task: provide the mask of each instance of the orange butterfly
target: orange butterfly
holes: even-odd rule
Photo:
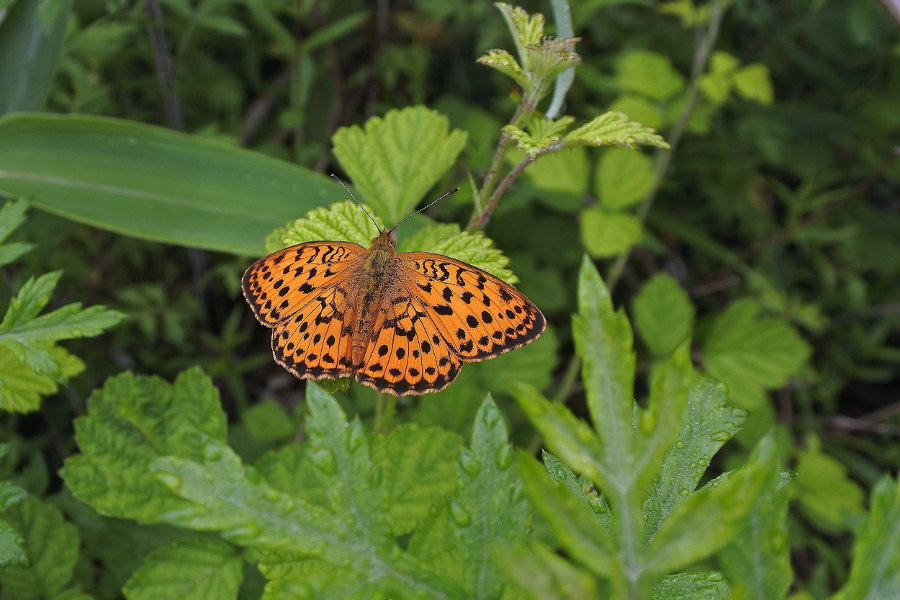
[[[314,241],[288,247],[258,260],[247,269],[242,278],[243,293],[259,322],[273,330],[271,346],[276,362],[301,379],[353,377],[362,384],[393,395],[418,394],[442,390],[456,378],[464,362],[483,361],[536,340],[545,329],[545,318],[536,306],[515,288],[479,268],[446,256],[424,252],[397,253],[392,233],[399,223],[389,230],[381,230],[368,249],[352,242]]]

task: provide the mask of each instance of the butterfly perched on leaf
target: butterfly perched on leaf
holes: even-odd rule
[[[474,266],[446,256],[425,252],[396,252],[393,234],[395,228],[381,230],[368,248],[348,241],[313,241],[284,248],[254,262],[242,276],[243,293],[259,322],[273,330],[271,345],[275,361],[299,378],[314,379],[350,377],[379,391],[399,395],[440,391],[454,380],[465,362],[483,361],[536,340],[545,329],[545,317],[527,297],[506,282]]]

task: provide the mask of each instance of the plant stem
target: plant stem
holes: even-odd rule
[[[373,431],[378,433],[387,434],[390,428],[390,424],[395,411],[397,397],[391,394],[385,393],[380,393],[376,400],[375,413]]]
[[[658,150],[655,154],[654,177],[656,184],[639,207],[636,216],[639,222],[644,222],[655,200],[659,188],[659,184],[666,172],[695,107],[699,90],[699,84],[713,47],[718,37],[721,23],[725,13],[725,2],[713,2],[710,6],[710,17],[706,29],[697,33],[690,79],[683,108],[668,138],[670,151]],[[619,255],[608,270],[605,280],[611,293],[614,289],[630,256],[630,249]]]

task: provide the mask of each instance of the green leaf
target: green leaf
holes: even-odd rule
[[[574,146],[543,155],[528,166],[525,174],[532,183],[542,191],[558,192],[573,197],[564,205],[558,194],[546,196],[542,193],[539,199],[545,204],[559,210],[566,210],[570,204],[573,211],[580,210],[583,204],[583,196],[587,193],[590,168],[586,150],[582,147]],[[510,152],[507,156],[512,157],[514,153]]]
[[[77,530],[72,524],[64,522],[61,512],[55,507],[30,496],[16,503],[0,514],[0,519],[10,525],[21,540],[29,564],[9,565],[0,570],[0,581],[6,594],[21,597],[49,597],[61,590],[71,577],[78,558],[79,538]]]
[[[384,118],[371,117],[362,129],[357,126],[340,128],[333,136],[334,153],[347,173],[378,215],[393,225],[410,214],[426,193],[454,163],[465,143],[467,134],[459,130],[449,131],[448,118],[422,106],[389,111]]]
[[[330,505],[325,493],[328,484],[327,479],[309,459],[306,445],[288,445],[264,455],[256,464],[256,468],[266,479],[275,488],[290,495],[301,497],[306,501],[326,509]]]
[[[8,347],[0,344],[0,408],[7,411],[25,413],[39,409],[41,396],[52,394],[58,390],[58,381],[50,376],[37,373],[27,365],[21,363],[18,356]],[[84,368],[83,362],[57,346],[48,346],[49,359],[59,366],[59,380],[63,381],[80,373]]]
[[[613,471],[621,474],[629,471],[635,445],[633,422],[635,357],[632,346],[633,341],[631,327],[623,310],[614,311],[609,291],[593,264],[585,256],[579,273],[578,294],[578,314],[573,317],[573,334],[577,353],[582,361],[582,373],[589,413],[604,449],[596,457]],[[572,468],[578,466],[567,461]]]
[[[695,489],[712,458],[723,444],[735,434],[745,417],[746,412],[725,405],[726,393],[725,386],[705,377],[692,389],[687,399],[687,414],[674,445],[670,448],[648,493],[644,499],[642,510],[645,517],[645,532],[651,541],[660,525]]]
[[[589,254],[599,258],[611,257],[626,251],[639,242],[643,234],[642,225],[632,214],[624,212],[611,212],[598,207],[592,207],[583,211],[580,216],[580,230],[582,243]]]
[[[625,94],[616,99],[608,108],[608,110],[623,113],[632,120],[643,124],[657,130],[666,124],[666,116],[656,104],[641,96],[637,95]]]
[[[700,79],[699,86],[704,95],[716,106],[720,106],[728,99],[731,88],[732,78],[723,74],[713,73],[704,74]]]
[[[177,541],[154,552],[146,558],[143,564],[128,581],[122,590],[129,600],[147,600],[179,598],[186,600],[203,600],[209,598],[236,598],[242,578],[242,560],[233,547],[219,540],[208,538],[190,538]]]
[[[804,515],[818,527],[835,534],[855,527],[865,515],[863,490],[859,485],[849,478],[845,466],[839,461],[821,452],[821,443],[815,435],[811,434],[806,437],[806,448],[799,450],[795,469],[797,476],[792,492],[799,502],[799,506]]]
[[[733,79],[736,90],[744,97],[764,105],[770,105],[774,100],[774,94],[773,87],[768,69],[766,65],[759,63],[755,63],[742,68],[735,73]]]
[[[732,540],[742,528],[745,519],[757,496],[780,476],[773,436],[769,435],[761,440],[746,466],[726,478],[714,480],[685,499],[662,524],[657,535],[648,547],[646,557],[647,570],[652,573],[663,574],[679,570],[714,553]]]
[[[675,574],[662,579],[653,586],[652,595],[652,600],[728,600],[732,597],[728,584],[721,573],[713,571],[711,572],[688,572]],[[774,596],[764,596],[764,598],[777,598]]]
[[[573,117],[564,116],[556,120],[551,120],[537,114],[530,117],[525,123],[527,131],[514,125],[507,125],[503,127],[503,132],[515,142],[518,149],[523,151],[533,160],[540,154],[555,149],[560,146],[562,139],[562,134],[574,121]]]
[[[520,7],[500,2],[495,5],[504,17],[513,36],[523,62],[526,60],[524,50],[526,46],[539,43],[543,40],[545,19],[541,13],[530,15]]]
[[[264,238],[269,232],[312,208],[342,199],[344,192],[340,186],[319,174],[263,155],[194,136],[134,122],[92,116],[15,114],[0,120],[0,192],[30,198],[34,206],[83,223],[143,239],[248,255],[261,255]]]
[[[243,417],[248,431],[257,440],[268,442],[274,442],[288,439],[297,433],[297,426],[282,405],[272,400],[262,400],[245,411]]]
[[[623,89],[639,93],[654,100],[663,101],[670,99],[681,91],[685,85],[684,77],[673,68],[669,58],[660,54],[645,50],[633,50],[624,55],[620,60],[617,82]]]
[[[787,517],[788,507],[788,485],[792,476],[785,471],[780,478],[767,480],[767,485],[755,499],[749,511],[743,528],[738,534],[735,541],[723,548],[719,555],[722,567],[732,587],[732,596],[735,600],[761,598],[785,598],[792,579]]]
[[[531,539],[518,546],[506,545],[496,548],[492,555],[493,560],[511,583],[515,585],[521,597],[536,600],[579,600],[598,597],[597,582],[591,575],[579,569],[538,541]]]
[[[624,148],[611,148],[603,153],[598,163],[596,174],[596,193],[601,206],[612,211],[626,209],[640,202],[655,189],[657,183],[650,158],[640,153]]]
[[[553,483],[548,477],[546,470],[540,467],[533,458],[520,453],[519,458],[520,469],[526,492],[537,510],[549,524],[556,538],[570,557],[590,569],[593,573],[604,576],[609,575],[617,560],[612,540],[608,532],[598,521],[592,509],[563,486]]]
[[[48,14],[49,22],[44,22],[42,12],[50,3],[43,0],[20,0],[0,10],[4,12],[0,27],[0,71],[3,75],[3,84],[0,88],[0,116],[17,111],[39,110],[43,108],[53,76],[56,71],[71,6],[71,1],[55,2],[56,14]]]
[[[670,149],[669,144],[651,128],[632,120],[623,113],[610,111],[599,116],[587,123],[569,132],[564,136],[563,141],[566,145],[610,146],[614,145],[621,146],[634,150],[640,145],[649,146],[666,149]]]
[[[741,408],[754,409],[761,389],[782,387],[791,377],[797,375],[810,356],[811,348],[790,325],[779,319],[758,317],[759,307],[752,299],[743,299],[735,302],[718,317],[711,327],[703,346],[703,362],[710,374],[728,385],[732,401]]]
[[[28,202],[24,200],[13,200],[11,201],[5,201],[0,208],[0,242],[5,241],[8,236],[16,229],[26,221],[25,214],[29,206]]]
[[[577,475],[557,458],[548,452],[542,451],[542,459],[549,476],[554,483],[564,486],[570,493],[588,506],[593,514],[598,524],[602,526],[611,540],[613,536],[612,524],[610,518],[609,508],[605,500],[599,493],[591,482],[582,476]]]
[[[853,550],[853,560],[849,578],[845,587],[835,596],[835,600],[874,600],[882,598],[895,598],[900,596],[900,485],[886,475],[874,487],[871,496],[869,514],[858,529]]]
[[[305,217],[295,220],[285,226],[274,231],[266,240],[266,252],[272,252],[293,245],[311,241],[349,241],[368,247],[379,232],[375,230],[375,225],[363,209],[350,200],[310,210]],[[383,229],[383,222],[374,215],[379,229]],[[364,207],[372,214],[370,207]]]
[[[204,440],[225,442],[226,437],[226,422],[220,406],[217,392],[209,380],[200,370],[195,368],[182,373],[172,385],[154,377],[137,376],[127,373],[108,379],[101,390],[95,391],[88,404],[88,415],[76,420],[76,438],[82,454],[69,457],[61,471],[61,475],[75,496],[91,505],[104,515],[151,521],[156,520],[159,514],[184,508],[184,501],[174,496],[161,486],[149,469],[153,461],[158,456],[177,455],[196,458],[202,455]]]
[[[524,88],[529,83],[528,76],[513,56],[505,50],[499,49],[490,49],[486,54],[479,57],[476,62],[489,66],[512,78],[518,84]]]
[[[381,490],[386,497],[394,535],[402,535],[410,532],[422,523],[428,514],[438,502],[449,496],[457,487],[455,463],[462,447],[462,440],[456,435],[439,428],[420,429],[416,424],[405,424],[394,429],[388,436],[378,435],[373,438],[371,450],[372,464],[382,472]]]
[[[448,553],[431,561],[436,569],[445,568],[444,574],[450,576],[459,568],[468,597],[483,598],[500,598],[505,583],[499,571],[488,559],[490,545],[498,540],[513,541],[524,538],[529,524],[529,508],[519,480],[512,447],[509,443],[507,430],[499,410],[489,395],[481,405],[474,421],[470,446],[461,450],[457,463],[458,491],[449,501],[441,518],[444,527],[432,526],[414,537],[409,547],[425,549],[441,543]]]
[[[666,356],[691,335],[695,313],[695,309],[687,294],[670,275],[659,273],[646,282],[640,292],[635,298],[633,304],[634,325],[646,345],[654,356]]]

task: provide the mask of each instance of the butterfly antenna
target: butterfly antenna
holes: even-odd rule
[[[377,223],[370,213],[366,209],[355,197],[349,189],[339,177],[335,174],[331,174],[331,177],[337,181],[347,192],[353,200],[364,212],[368,216],[375,226],[378,231],[381,232],[381,227],[379,227]]]
[[[445,193],[422,208],[409,215],[393,226],[390,231],[393,232],[398,226],[404,222],[417,214],[422,212],[426,210],[441,200],[447,197],[452,195],[460,190],[459,186]]]

